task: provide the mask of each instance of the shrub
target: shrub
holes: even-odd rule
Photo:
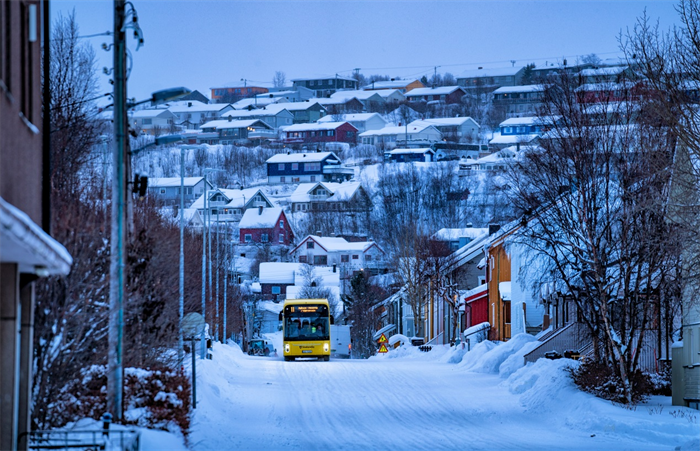
[[[584,362],[580,365],[569,369],[572,379],[580,389],[601,398],[625,404],[626,400],[624,394],[623,385],[621,380],[607,363],[589,360]],[[650,376],[638,370],[631,376],[631,380],[633,389],[632,396],[632,403],[636,404],[647,399],[649,395],[653,393],[653,385]]]

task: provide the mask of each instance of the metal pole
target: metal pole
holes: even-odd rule
[[[183,367],[184,352],[183,348],[184,344],[183,337],[182,324],[184,313],[184,161],[185,149],[181,147],[180,152],[180,170],[181,174],[180,195],[180,231],[179,274],[179,316],[178,339],[178,356],[179,368]]]
[[[219,213],[219,208],[217,211],[216,244],[217,248],[216,255],[217,268],[216,275],[216,304],[215,321],[215,340],[219,342],[219,297],[220,263],[220,247],[219,234],[220,230]]]
[[[204,175],[204,212],[202,216],[202,239],[203,237],[202,246],[203,246],[202,253],[202,297],[201,301],[202,305],[202,316],[206,324],[206,219],[208,190],[207,187],[206,171],[203,171]],[[204,347],[202,347],[202,360],[206,357],[204,353]]]
[[[227,277],[229,270],[230,244],[228,238],[228,227],[225,231],[226,252],[224,259],[225,263],[224,280],[223,307],[223,343],[226,344],[227,342],[227,291],[228,277]]]
[[[208,247],[207,251],[208,259],[208,280],[209,298],[210,304],[213,304],[212,300],[213,292],[212,274],[211,241],[211,233],[212,235],[211,226],[211,216],[210,207],[207,210],[207,231]],[[216,318],[215,313],[212,317],[212,321],[215,322]],[[210,326],[210,337],[212,332],[212,328]]]
[[[126,109],[126,67],[125,60],[126,50],[125,35],[122,30],[125,10],[125,0],[114,0],[114,128],[115,146],[113,156],[112,203],[110,272],[110,315],[108,339],[109,343],[108,360],[108,409],[112,414],[115,422],[120,423],[122,418],[122,398],[123,386],[122,349],[125,251],[125,207],[126,167],[125,163],[127,142],[126,131],[127,114]]]
[[[191,340],[192,342],[191,348],[192,360],[192,396],[193,408],[196,408],[197,401],[196,400],[196,362],[195,341],[195,337],[193,333]]]

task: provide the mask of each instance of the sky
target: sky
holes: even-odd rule
[[[146,43],[136,51],[136,40],[129,36],[127,44],[133,61],[128,84],[128,97],[140,100],[148,98],[153,91],[179,86],[195,89],[210,97],[211,88],[243,84],[270,87],[276,71],[284,72],[287,80],[318,76],[350,76],[356,68],[365,76],[376,74],[405,78],[416,78],[449,72],[456,76],[466,70],[481,67],[503,67],[533,63],[539,66],[566,58],[570,62],[581,56],[594,53],[603,58],[619,56],[618,34],[632,27],[644,11],[664,29],[679,23],[674,1],[471,1],[371,0],[355,1],[305,0],[257,0],[253,1],[221,0],[199,1],[132,0]],[[90,36],[113,29],[113,2],[105,0],[53,0],[51,4],[51,19],[74,12],[81,36]],[[84,37],[96,50],[100,87],[105,93],[112,90],[101,67],[112,67],[112,53],[99,48],[102,43],[112,43],[112,36]]]

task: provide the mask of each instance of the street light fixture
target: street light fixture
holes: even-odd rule
[[[191,93],[192,91],[187,88],[183,87],[177,87],[157,91],[152,93],[151,98],[147,99],[137,102],[127,102],[127,108],[130,109],[136,106],[146,103],[151,102],[152,105],[157,105],[173,100],[175,100]]]

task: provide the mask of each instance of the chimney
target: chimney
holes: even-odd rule
[[[259,213],[257,214],[262,215],[263,209],[264,207],[263,206],[259,206]]]
[[[233,119],[231,115],[229,115],[228,118],[228,122],[232,122],[232,118]]]
[[[488,228],[489,230],[489,236],[493,235],[494,234],[500,230],[500,224],[489,224]]]
[[[187,105],[188,107],[192,107],[192,102],[188,102]]]
[[[469,221],[466,225],[466,228],[472,228],[473,226],[474,225],[470,222]]]
[[[335,264],[333,264],[333,273],[336,273],[337,271],[337,265]]]
[[[316,234],[317,236],[322,237],[322,231],[317,231]]]
[[[331,232],[330,235],[330,237],[335,237],[336,236],[335,232]]]

